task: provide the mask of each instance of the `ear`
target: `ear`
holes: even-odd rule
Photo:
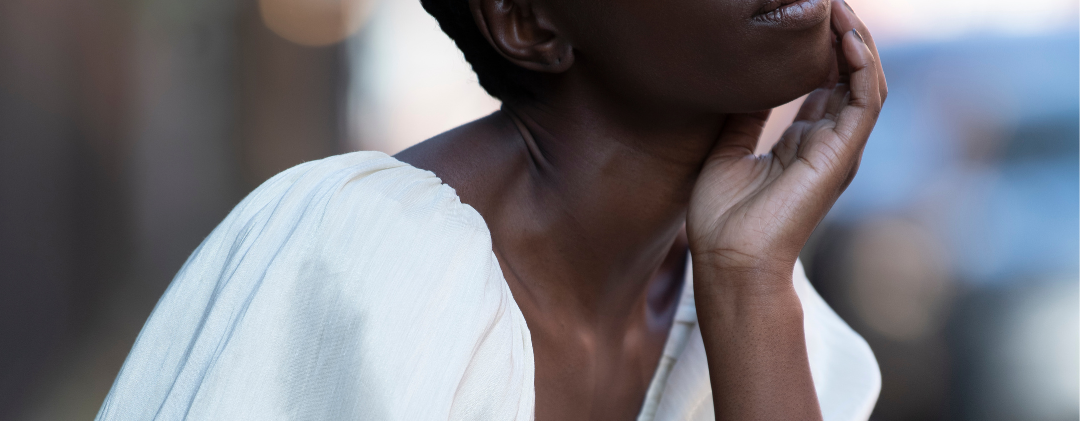
[[[566,71],[573,63],[574,59],[572,47],[566,38],[557,30],[548,13],[533,0],[469,0],[470,9],[481,31],[490,44],[503,56],[518,66],[538,72],[559,73]]]

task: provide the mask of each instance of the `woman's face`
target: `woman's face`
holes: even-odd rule
[[[745,112],[770,108],[787,102],[818,87],[827,79],[835,64],[834,39],[830,26],[830,0],[593,0],[550,0],[551,11],[563,33],[574,47],[575,61],[572,69],[621,99],[706,112]]]

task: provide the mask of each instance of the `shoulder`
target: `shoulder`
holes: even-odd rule
[[[421,170],[380,152],[354,152],[305,163],[289,169],[271,178],[252,192],[238,205],[229,218],[238,219],[256,218],[277,214],[299,218],[309,216],[312,210],[332,211],[337,213],[323,216],[345,216],[361,214],[374,210],[390,215],[409,217],[421,213],[449,213],[466,220],[478,230],[484,227],[482,219],[459,201],[455,191],[429,171]]]
[[[489,234],[483,219],[473,208],[460,202],[456,192],[431,172],[419,169],[379,152],[354,152],[305,163],[284,171],[264,183],[247,196],[217,228],[194,255],[199,256],[206,247],[229,247],[208,254],[220,258],[252,246],[280,247],[309,253],[308,258],[319,258],[320,252],[343,256],[352,253],[348,260],[357,261],[388,253],[397,253],[395,260],[446,257],[444,248],[470,252],[486,259],[491,250]]]
[[[502,277],[483,219],[435,176],[380,153],[362,151],[302,164],[273,177],[246,197],[196,251],[175,278],[144,327],[103,408],[101,419],[122,419],[133,408],[154,408],[158,414],[188,414],[194,418],[277,419],[289,414],[317,418],[414,419],[444,418],[452,411],[513,412],[531,402],[532,352],[526,325]],[[493,391],[501,393],[505,403],[486,408],[461,402]],[[501,379],[497,391],[486,390],[476,376]]]

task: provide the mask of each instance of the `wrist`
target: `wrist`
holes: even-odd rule
[[[721,270],[752,271],[776,271],[790,274],[805,242],[788,239],[784,236],[775,236],[765,235],[760,238],[743,238],[746,236],[733,236],[736,238],[722,238],[718,239],[713,236],[695,236],[688,230],[689,250],[695,263]]]
[[[696,308],[703,329],[740,329],[756,326],[761,327],[761,323],[772,323],[782,320],[801,325],[803,314],[802,304],[792,282],[792,271],[788,270],[783,273],[774,268],[745,268],[721,269],[711,266],[699,266],[694,263],[693,284]]]
[[[787,295],[793,292],[793,276],[795,260],[779,259],[732,259],[727,256],[693,254],[692,265],[695,282],[695,293],[700,292],[707,294],[713,292],[730,296],[764,296]]]

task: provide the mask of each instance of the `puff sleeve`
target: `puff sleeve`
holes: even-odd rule
[[[97,416],[97,420],[297,420],[362,419],[403,420],[532,419],[534,399],[532,347],[529,330],[502,276],[485,223],[474,209],[459,202],[455,192],[433,175],[376,152],[357,152],[302,164],[273,177],[245,198],[196,250],[176,276],[148,319]]]

